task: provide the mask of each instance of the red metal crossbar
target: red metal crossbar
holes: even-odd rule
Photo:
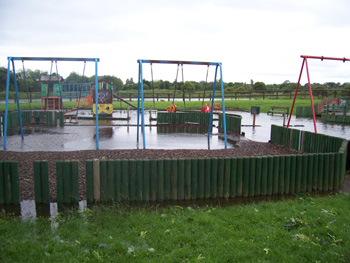
[[[348,58],[343,57],[345,58],[326,57],[322,56],[315,56],[301,55],[302,58],[318,59],[321,59],[321,61],[324,60],[336,60],[345,62],[346,61],[350,61],[350,59]]]

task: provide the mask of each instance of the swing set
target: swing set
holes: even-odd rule
[[[145,135],[144,108],[143,79],[143,64],[151,64],[152,86],[153,89],[153,71],[152,64],[177,64],[177,70],[175,84],[173,102],[171,108],[169,105],[166,110],[169,112],[175,113],[177,109],[174,103],[178,73],[181,64],[182,78],[182,82],[184,82],[183,65],[206,65],[207,69],[206,82],[207,82],[209,66],[215,66],[215,75],[212,94],[210,110],[210,118],[208,132],[208,150],[210,150],[210,136],[212,125],[214,104],[215,92],[216,88],[217,78],[218,69],[220,68],[220,74],[221,90],[222,100],[223,122],[225,149],[227,149],[227,144],[226,121],[225,115],[224,92],[222,72],[222,64],[219,62],[208,62],[186,61],[180,61],[158,60],[144,60],[140,59],[136,61],[139,63],[138,86],[138,97],[137,112],[138,110],[137,119],[137,148],[139,148],[139,141],[140,119],[140,113],[141,115],[141,129],[143,137],[143,149],[147,148],[146,147]],[[205,90],[204,88],[203,103],[204,103]],[[186,110],[185,99],[184,101],[185,112]],[[185,93],[183,88],[183,97]],[[154,95],[153,97],[153,104],[154,102]]]
[[[24,140],[24,136],[23,131],[21,113],[19,99],[18,89],[16,76],[15,65],[15,61],[22,61],[24,77],[27,93],[28,96],[28,91],[26,78],[25,73],[24,61],[51,61],[51,66],[49,79],[48,83],[48,87],[50,86],[52,71],[54,61],[56,65],[56,75],[58,82],[59,80],[57,61],[65,61],[67,62],[80,61],[84,62],[84,73],[85,71],[85,66],[86,62],[95,62],[95,88],[98,87],[98,66],[99,58],[66,58],[44,57],[8,57],[8,63],[6,83],[6,93],[5,106],[4,129],[4,138],[3,149],[6,150],[7,131],[8,113],[9,86],[10,82],[10,69],[12,64],[15,91],[16,93],[16,97],[18,116],[19,123],[22,140]],[[95,115],[96,125],[96,149],[99,149],[99,140],[98,125],[99,127],[98,118],[98,114]],[[60,81],[57,86],[57,90],[55,90],[55,85],[53,91],[60,99],[62,94]],[[49,89],[47,89],[45,94],[47,99],[46,98],[46,102],[49,103]],[[95,111],[98,112],[98,100],[96,100]],[[96,88],[95,91],[95,98],[98,98],[98,89]],[[61,111],[61,103],[58,103],[59,109]],[[47,110],[47,107],[44,108]],[[31,112],[31,105],[30,110]]]
[[[313,100],[312,91],[309,73],[308,64],[307,59],[320,59],[321,61],[326,60],[330,60],[343,61],[344,64],[346,60],[347,61],[350,61],[350,59],[348,58],[339,58],[331,57],[317,56],[313,56],[301,55],[301,58],[303,58],[303,60],[297,85],[296,88],[292,106],[287,125],[287,129],[289,126],[294,107],[296,98],[300,84],[300,82],[303,70],[305,64],[306,69],[308,82],[308,86],[310,98],[312,113],[315,133],[317,133],[316,120],[314,106]]]

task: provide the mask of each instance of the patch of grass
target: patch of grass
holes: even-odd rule
[[[276,203],[268,202],[249,205],[240,205],[229,207],[204,207],[200,208],[172,206],[168,208],[152,209],[121,206],[107,207],[95,207],[82,212],[72,212],[65,216],[61,215],[50,219],[42,218],[31,220],[24,220],[17,218],[0,217],[0,262],[350,262],[350,196],[339,194],[334,196],[313,198],[308,196]]]
[[[260,106],[260,112],[266,112],[271,109],[271,106],[282,106],[291,108],[293,101],[284,99],[278,100],[274,99],[256,100],[229,100],[225,99],[225,109],[250,111],[251,106]],[[175,101],[175,104],[179,110],[200,110],[202,106],[202,101],[186,101],[184,105],[184,101]],[[165,110],[167,106],[172,106],[172,100],[170,101],[161,101],[155,102],[155,108],[153,105],[153,101],[144,101],[145,110],[149,110],[151,105],[153,109]],[[297,99],[294,107],[301,106],[310,106],[310,100],[306,99]],[[64,101],[62,106],[66,109],[70,109],[74,108],[74,101]],[[121,104],[123,109],[127,109],[127,104],[114,101],[113,105],[115,109],[120,109]],[[32,109],[41,109],[41,102],[30,103]],[[9,111],[17,110],[17,105],[14,103],[9,103]],[[29,109],[29,103],[20,103],[21,110]],[[5,111],[5,104],[0,104],[0,111]],[[137,101],[131,101],[130,103],[135,106],[137,106]],[[314,104],[319,103],[321,100],[314,100]],[[221,105],[221,100],[215,100],[215,103],[220,103]],[[203,102],[209,105],[210,100]],[[295,113],[296,107],[294,111]]]

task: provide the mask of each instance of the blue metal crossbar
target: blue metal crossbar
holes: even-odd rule
[[[137,148],[139,148],[139,126],[140,104],[141,100],[141,110],[142,124],[143,144],[143,148],[146,149],[145,137],[144,114],[144,109],[143,86],[143,72],[142,68],[143,63],[156,64],[156,63],[163,64],[173,64],[182,65],[186,64],[191,65],[199,65],[216,66],[215,73],[214,83],[213,87],[211,108],[209,125],[208,132],[208,150],[210,150],[210,135],[212,126],[213,114],[213,106],[214,102],[218,68],[220,68],[220,75],[221,87],[222,101],[223,119],[224,137],[225,145],[225,149],[227,149],[227,142],[226,123],[225,112],[224,91],[223,84],[222,67],[222,63],[218,62],[209,62],[187,61],[183,61],[161,60],[144,60],[140,59],[136,61],[139,63],[138,88],[138,104],[137,108],[138,112],[137,119]]]
[[[137,62],[142,61],[142,63],[152,63],[157,64],[155,63],[164,64],[180,64],[186,65],[184,64],[195,65],[209,65],[216,66],[216,65],[221,63],[217,62],[206,62],[188,61],[182,61],[164,60],[137,60],[139,61]]]
[[[98,62],[100,61],[99,58],[71,58],[53,57],[8,57],[8,59],[16,61],[16,60],[25,61],[29,60],[34,61],[77,61]]]
[[[101,60],[98,58],[70,58],[48,57],[8,57],[8,64],[6,84],[6,103],[5,107],[4,130],[4,140],[3,149],[6,150],[7,130],[8,112],[8,108],[10,73],[10,67],[12,61],[12,66],[14,79],[14,83],[16,94],[17,107],[22,140],[24,140],[23,130],[22,123],[20,107],[15,69],[15,65],[14,61],[54,61],[78,61],[91,62],[95,62],[95,86],[98,87],[98,62]],[[96,114],[96,149],[99,149],[98,117],[98,114]],[[98,89],[95,89],[95,97],[98,98]],[[98,102],[96,102],[96,113],[98,113]]]

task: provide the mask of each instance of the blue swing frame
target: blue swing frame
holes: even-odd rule
[[[66,58],[44,57],[8,57],[7,79],[6,80],[6,103],[5,108],[4,131],[4,138],[3,149],[6,150],[7,130],[8,108],[9,87],[10,79],[10,67],[12,61],[12,65],[14,80],[14,84],[15,88],[17,105],[18,115],[22,140],[24,140],[23,130],[22,123],[20,107],[19,100],[17,84],[15,69],[15,65],[14,61],[49,61],[53,62],[54,60],[57,64],[57,61],[78,61],[91,62],[95,62],[95,87],[98,87],[98,62],[101,60],[98,58]],[[96,149],[99,149],[98,116],[96,113]],[[99,98],[98,97],[98,90],[99,89],[95,88],[95,98]],[[98,112],[98,100],[96,99],[96,112]]]
[[[143,145],[143,149],[146,149],[145,133],[144,114],[144,107],[143,84],[143,63],[156,64],[173,64],[182,65],[186,64],[191,65],[199,65],[216,66],[212,97],[210,117],[208,132],[208,150],[210,150],[210,136],[212,124],[213,114],[213,107],[215,95],[217,75],[218,68],[220,68],[221,88],[222,99],[223,121],[225,147],[227,150],[227,140],[226,125],[225,110],[224,93],[222,71],[222,63],[218,62],[209,62],[187,61],[180,61],[158,60],[144,60],[140,59],[136,61],[139,63],[138,86],[138,102],[137,111],[138,109],[137,118],[137,148],[139,148],[139,128],[140,102],[141,100],[141,113],[142,123]]]

